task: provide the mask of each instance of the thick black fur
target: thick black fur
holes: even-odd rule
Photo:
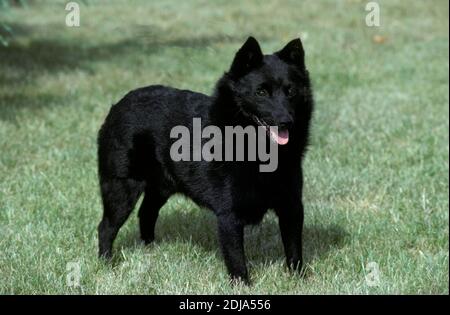
[[[218,82],[214,94],[210,96],[190,91],[161,86],[149,86],[131,91],[118,103],[112,107],[99,133],[98,146],[99,178],[104,209],[103,218],[98,228],[99,236],[99,256],[109,258],[112,254],[112,244],[119,230],[134,208],[140,195],[144,193],[144,198],[139,210],[140,230],[143,241],[148,244],[154,240],[154,232],[159,210],[173,193],[184,193],[199,205],[211,209],[217,216],[219,242],[231,278],[249,281],[244,252],[244,225],[259,223],[268,209],[274,209],[277,215],[288,266],[292,269],[300,270],[302,265],[302,235],[303,219],[302,188],[303,184],[302,161],[307,145],[313,102],[309,76],[304,63],[304,52],[300,39],[293,40],[281,50],[271,55],[263,55],[257,41],[250,36],[235,57],[231,67]],[[201,117],[202,125],[231,126],[240,126],[256,125],[255,117],[268,123],[289,130],[289,143],[278,147],[278,169],[271,173],[260,173],[257,162],[182,161],[174,163],[169,154],[171,144],[176,140],[169,137],[171,127],[182,125],[192,128],[193,117]]]

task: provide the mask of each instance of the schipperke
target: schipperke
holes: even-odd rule
[[[133,90],[111,108],[98,136],[98,160],[100,187],[104,210],[98,231],[100,257],[111,258],[113,241],[135,206],[140,195],[145,194],[138,213],[141,238],[147,244],[154,240],[154,232],[159,210],[173,193],[182,193],[201,206],[211,209],[217,217],[219,241],[228,272],[233,280],[249,281],[243,242],[245,225],[259,223],[268,209],[273,209],[277,215],[287,263],[290,269],[299,271],[302,266],[302,235],[303,219],[302,188],[303,184],[302,161],[307,146],[311,118],[313,110],[313,99],[309,75],[304,63],[304,50],[300,39],[291,40],[282,50],[270,55],[263,55],[257,40],[250,36],[236,54],[230,68],[217,83],[212,96],[190,91],[155,85]],[[270,128],[267,138],[276,143],[278,151],[278,165],[274,172],[261,172],[254,161],[174,161],[170,154],[174,139],[170,137],[172,127],[185,126],[191,131],[194,118],[201,118],[203,126],[248,126]],[[279,127],[274,136],[271,126]]]

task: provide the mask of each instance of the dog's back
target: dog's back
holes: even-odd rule
[[[136,180],[147,180],[151,174],[151,180],[155,180],[155,174],[150,173],[150,168],[156,168],[155,163],[160,165],[170,160],[169,153],[169,137],[171,128],[178,125],[187,126],[192,123],[192,117],[205,115],[211,98],[200,93],[158,85],[154,85],[134,90],[130,92],[116,104],[112,106],[99,132],[98,139],[99,174],[101,178],[124,178]]]

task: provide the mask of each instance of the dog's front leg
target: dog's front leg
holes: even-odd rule
[[[244,224],[232,213],[225,214],[221,214],[217,216],[218,220],[218,229],[219,239],[226,266],[230,275],[233,280],[242,280],[244,283],[249,284],[248,272],[247,269],[243,243],[244,239]]]
[[[288,267],[294,270],[301,271],[302,265],[302,233],[304,216],[302,203],[300,199],[297,204],[286,205],[276,210],[279,220],[279,225],[282,239]]]

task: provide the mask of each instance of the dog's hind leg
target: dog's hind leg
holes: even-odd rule
[[[111,258],[112,254],[112,246],[119,230],[131,213],[139,197],[144,189],[144,183],[136,181],[132,179],[120,179],[116,178],[114,179],[102,180],[101,185],[101,191],[104,209],[103,218],[98,227],[99,255],[100,257]]]
[[[141,237],[145,244],[150,244],[154,239],[154,234],[155,226],[159,213],[160,208],[162,207],[167,200],[167,198],[163,196],[156,191],[148,189],[145,192],[144,200],[141,205],[138,216],[139,216],[139,220]]]

